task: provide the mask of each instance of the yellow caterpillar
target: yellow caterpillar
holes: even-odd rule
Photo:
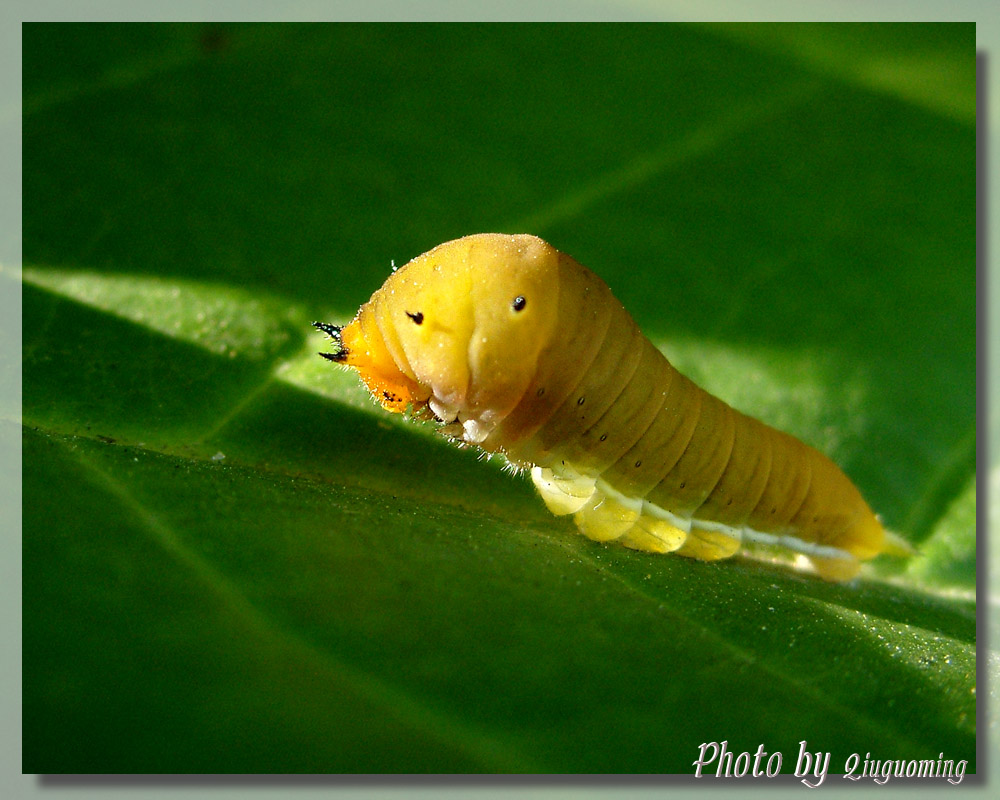
[[[800,441],[736,411],[679,374],[643,334],[600,277],[534,235],[479,234],[444,243],[396,270],[346,327],[314,323],[333,338],[337,351],[320,355],[356,370],[376,401],[389,411],[435,417],[447,436],[502,455],[514,466],[527,468],[546,505],[555,515],[572,514],[581,532],[597,541],[616,540],[631,548],[715,560],[733,556],[744,541],[778,545],[806,555],[822,578],[835,581],[855,577],[862,561],[883,553],[908,554],[906,542],[886,532],[851,481],[824,455]]]

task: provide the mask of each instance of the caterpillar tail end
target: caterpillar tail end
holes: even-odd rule
[[[827,558],[809,555],[808,559],[819,576],[825,580],[833,582],[841,582],[851,580],[860,573],[862,559],[846,553],[844,558]],[[919,552],[914,546],[898,534],[886,529],[884,533],[884,537],[879,555],[887,555],[904,558],[911,557]]]
[[[917,548],[904,538],[892,531],[886,529],[882,552],[884,554],[897,557],[906,558],[912,557],[918,553]]]

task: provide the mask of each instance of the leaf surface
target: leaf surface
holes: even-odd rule
[[[24,25],[24,273],[0,275],[23,289],[24,627],[24,771],[29,772],[690,772],[701,742],[728,740],[730,751],[781,751],[789,771],[802,740],[833,755],[832,772],[853,752],[884,758],[975,758],[976,649],[974,25],[729,27],[669,25]],[[742,559],[711,565],[591,543],[545,511],[527,482],[374,407],[354,378],[314,355],[327,346],[310,321],[346,322],[396,265],[449,238],[486,230],[536,233],[598,272],[677,367],[731,404],[810,442],[837,459],[885,520],[921,549],[909,562],[876,561],[854,585],[827,585],[785,566]],[[913,68],[911,77],[880,74],[873,52]],[[918,79],[929,62],[943,68],[929,86]]]

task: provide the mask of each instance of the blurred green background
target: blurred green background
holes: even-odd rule
[[[730,751],[781,751],[790,770],[801,740],[832,755],[832,772],[853,752],[886,758],[976,758],[975,25],[807,25],[106,25],[32,24],[23,26],[23,275],[0,273],[22,284],[24,313],[23,768],[25,772],[690,772],[701,742],[728,740]],[[593,544],[547,512],[526,482],[374,407],[354,377],[314,355],[327,346],[310,321],[346,322],[396,265],[450,238],[479,231],[534,232],[599,273],[678,368],[727,401],[818,446],[842,465],[890,526],[921,547],[910,562],[876,561],[859,583],[834,587],[782,566],[741,559],[709,565]]]

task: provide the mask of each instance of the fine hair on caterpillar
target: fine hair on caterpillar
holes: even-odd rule
[[[503,455],[512,468],[528,470],[548,509],[557,515],[572,514],[580,531],[594,541],[617,541],[635,550],[677,554],[707,561],[728,558],[750,542],[782,547],[805,555],[821,578],[837,582],[855,577],[862,562],[885,552],[903,556],[911,551],[905,541],[885,530],[856,487],[828,457],[795,438],[735,410],[679,373],[644,335],[597,274],[532,235],[477,234],[444,243],[395,270],[347,326],[313,323],[332,338],[335,350],[320,355],[357,372],[375,400],[387,411],[437,419],[441,432],[458,442]]]

